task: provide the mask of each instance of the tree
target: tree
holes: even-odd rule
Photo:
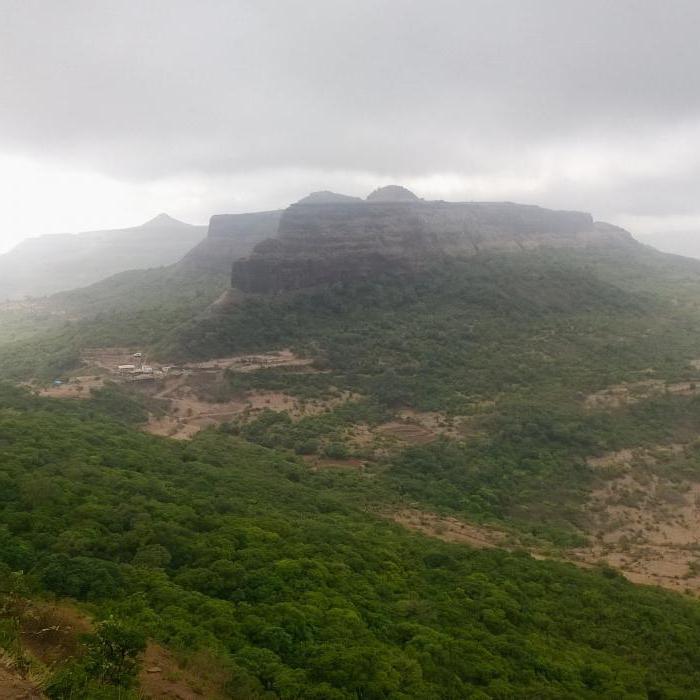
[[[98,624],[96,633],[90,637],[87,644],[88,648],[86,667],[87,671],[101,682],[128,687],[133,683],[139,668],[140,662],[139,658],[146,646],[146,637],[142,632],[111,617]]]
[[[152,544],[139,547],[132,561],[135,566],[150,568],[164,568],[170,563],[171,557],[170,553],[166,548],[159,544]]]

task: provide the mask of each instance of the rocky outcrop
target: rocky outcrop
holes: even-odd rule
[[[280,219],[277,237],[259,244],[249,258],[237,261],[233,266],[232,285],[240,290],[257,293],[274,293],[352,279],[369,278],[381,273],[401,274],[415,270],[446,255],[470,256],[489,251],[519,251],[545,247],[580,247],[604,244],[628,245],[634,243],[629,233],[607,224],[595,224],[589,213],[547,210],[540,207],[507,203],[455,203],[420,200],[409,192],[410,198],[397,188],[384,188],[363,201],[301,201],[285,210]]]
[[[192,270],[215,274],[230,275],[231,265],[234,260],[251,254],[256,245],[262,241],[276,235],[277,233],[282,210],[255,213],[224,215],[216,215],[211,217],[206,237],[183,257],[180,266],[185,270]]]

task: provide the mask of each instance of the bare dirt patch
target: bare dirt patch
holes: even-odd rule
[[[588,465],[598,470],[627,470],[635,466],[653,466],[662,460],[683,454],[687,445],[677,443],[641,448],[628,448],[595,457],[589,457],[586,461]]]
[[[113,380],[167,402],[162,413],[152,415],[144,429],[148,432],[177,439],[190,439],[201,430],[236,419],[250,420],[265,409],[287,412],[294,419],[322,412],[353,398],[348,391],[325,400],[302,400],[284,393],[269,391],[253,391],[231,400],[215,401],[219,396],[226,397],[225,371],[251,372],[267,368],[288,367],[304,372],[313,371],[313,359],[300,357],[286,349],[275,352],[232,356],[176,366],[149,362],[136,348],[111,347],[86,349],[82,356],[83,364],[100,374],[108,372]],[[65,383],[42,390],[42,394],[63,398],[88,397],[91,389],[101,387],[104,381],[100,376],[92,377],[75,377]],[[117,369],[125,365],[136,366],[131,372]],[[148,378],[149,382],[134,381]]]
[[[142,669],[139,675],[139,683],[143,698],[150,700],[200,700],[204,698],[208,700],[222,700],[226,697],[223,688],[228,678],[215,659],[209,658],[204,654],[196,655],[188,659],[178,660],[173,653],[157,644],[149,642],[143,658]]]
[[[380,434],[392,437],[404,442],[411,444],[423,444],[431,442],[437,438],[437,434],[426,428],[418,424],[393,421],[377,427],[377,430]]]
[[[590,568],[604,564],[613,567],[634,583],[656,585],[673,590],[700,594],[700,484],[675,483],[652,474],[638,475],[629,471],[594,492],[588,507],[591,518],[591,545],[558,553],[538,548],[529,548],[533,558],[564,560],[583,568]],[[451,543],[460,543],[479,548],[497,548],[509,549],[522,546],[512,535],[493,528],[468,523],[456,518],[423,511],[415,508],[407,508],[382,515],[410,530]]]
[[[442,435],[457,440],[463,439],[471,432],[470,428],[471,418],[464,416],[452,417],[440,412],[423,412],[410,409],[402,409],[397,412],[396,419],[377,427],[374,433],[380,436],[392,438],[407,444],[427,444]]]
[[[589,466],[595,469],[629,468],[635,459],[635,450],[629,449],[623,449],[618,451],[612,452],[596,457],[589,457],[586,461]]]
[[[689,396],[697,395],[700,391],[700,380],[671,383],[658,379],[648,379],[642,381],[613,385],[587,396],[584,400],[584,406],[589,409],[613,409],[636,403],[643,400],[666,394]]]
[[[42,699],[46,697],[35,683],[28,679],[22,677],[18,670],[13,668],[10,661],[0,658],[0,700],[29,700]]]
[[[665,389],[665,381],[656,379],[649,379],[636,382],[613,385],[587,396],[584,401],[585,407],[591,409],[603,409],[618,408],[663,393]]]
[[[203,401],[197,398],[192,390],[184,383],[178,383],[176,387],[167,397],[169,405],[165,415],[151,416],[145,427],[145,431],[155,434],[180,439],[190,439],[198,432],[208,427],[212,427],[231,420],[245,410],[246,404],[241,401],[233,401],[222,403],[214,403]],[[164,398],[162,394],[156,394],[157,398]]]
[[[108,372],[115,372],[118,366],[123,365],[140,363],[141,358],[134,358],[134,353],[138,352],[138,348],[110,347],[103,348],[85,348],[81,354],[81,359],[84,365],[104,370]]]
[[[23,648],[29,651],[31,655],[49,666],[68,659],[78,652],[80,635],[91,632],[93,628],[91,620],[77,609],[67,604],[54,604],[39,602],[30,604],[23,615],[20,635]]]
[[[359,397],[349,392],[340,392],[335,396],[325,399],[303,400],[285,393],[269,391],[256,391],[248,392],[238,399],[222,402],[208,401],[200,398],[192,384],[193,377],[186,375],[168,377],[161,382],[159,391],[154,394],[154,398],[167,400],[169,405],[164,415],[151,416],[144,430],[153,434],[180,439],[190,439],[201,430],[235,420],[246,422],[252,420],[265,410],[287,412],[294,421],[306,416],[318,414]]]
[[[19,640],[23,654],[15,659],[9,654],[0,651],[0,700],[41,698],[45,697],[40,689],[45,681],[49,669],[65,662],[79,653],[81,634],[92,631],[91,621],[72,605],[61,603],[52,603],[16,598],[12,604],[12,613],[19,621]],[[39,666],[36,661],[42,662]]]
[[[316,455],[305,455],[303,458],[306,463],[309,464],[311,471],[320,471],[326,469],[335,469],[354,470],[364,474],[367,463],[363,460],[353,458],[337,459],[324,458]]]
[[[387,514],[390,519],[406,528],[446,542],[467,544],[476,548],[490,548],[504,546],[506,539],[506,534],[492,528],[470,524],[453,517],[440,515],[412,508],[407,508]]]
[[[587,508],[590,524],[589,530],[593,537],[590,546],[570,552],[574,559],[591,563],[604,562],[620,570],[626,577],[635,582],[657,585],[676,590],[700,592],[700,484],[682,480],[672,480],[654,473],[651,467],[660,459],[671,459],[682,454],[685,446],[671,445],[647,450],[630,450],[596,459],[602,468],[613,468],[617,470],[616,476],[592,492]]]
[[[291,367],[308,368],[313,364],[313,360],[309,358],[302,358],[296,355],[291,350],[285,349],[275,352],[255,354],[239,355],[223,358],[219,358],[197,363],[185,363],[182,368],[193,370],[227,370],[245,372],[251,372],[267,368]]]
[[[340,392],[336,395],[323,399],[312,399],[304,400],[284,393],[264,390],[249,391],[244,399],[251,414],[256,414],[267,409],[275,411],[286,411],[292,419],[298,419],[306,416],[317,415],[347,402],[361,398],[359,395],[348,392]]]
[[[0,700],[32,700],[46,697],[41,691],[43,669],[59,666],[82,653],[80,637],[95,630],[92,621],[87,615],[67,602],[48,603],[43,601],[17,600],[17,612],[20,616],[20,638],[22,649],[32,658],[41,662],[43,666],[35,672],[30,669],[25,675],[11,657],[0,652]],[[153,700],[222,700],[227,697],[224,688],[229,676],[222,663],[209,652],[203,651],[180,657],[156,643],[149,642],[141,660],[141,670],[139,674],[140,697]]]

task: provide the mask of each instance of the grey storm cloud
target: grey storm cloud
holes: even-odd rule
[[[463,177],[465,191],[475,182],[498,193],[528,199],[528,179],[541,182],[529,195],[545,204],[576,206],[610,215],[700,214],[700,57],[700,2],[680,0],[400,0],[152,0],[92,1],[0,0],[0,149],[84,166],[134,183],[183,173],[212,177],[305,170],[322,180],[322,173],[358,173],[416,181],[433,176]]]

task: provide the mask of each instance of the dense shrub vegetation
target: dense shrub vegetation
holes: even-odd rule
[[[226,670],[231,697],[301,699],[460,698],[700,698],[700,609],[696,602],[649,588],[634,587],[609,569],[582,571],[564,563],[536,561],[524,553],[474,549],[413,536],[377,514],[410,501],[487,522],[495,520],[564,546],[579,542],[583,503],[598,479],[585,458],[624,447],[692,441],[700,426],[700,398],[661,393],[611,411],[585,410],[585,395],[618,382],[694,380],[691,358],[700,357],[700,276],[695,265],[641,252],[636,260],[624,260],[587,253],[496,256],[453,262],[414,278],[391,277],[269,298],[252,298],[224,312],[200,315],[215,290],[196,281],[171,296],[166,277],[116,278],[100,293],[72,296],[73,308],[93,314],[58,323],[50,316],[39,334],[18,315],[0,338],[0,367],[6,377],[55,376],[76,366],[83,347],[133,344],[157,348],[163,357],[208,357],[289,347],[314,358],[318,374],[278,369],[229,375],[215,389],[220,401],[254,388],[284,391],[306,402],[346,394],[348,402],[298,421],[274,410],[182,443],[140,434],[136,428],[154,406],[111,385],[82,401],[51,401],[6,385],[0,388],[0,580],[21,569],[30,589],[88,603],[99,619],[118,621],[113,633],[138,650],[134,629],[173,647],[211,649]],[[350,455],[344,436],[351,425],[377,426],[404,406],[469,418],[471,431],[464,440],[444,438],[379,457],[369,472],[311,471],[300,458],[310,452],[338,460]],[[53,697],[77,697],[116,682],[126,694],[134,669],[108,661],[98,633],[86,658],[52,679]],[[690,446],[673,466],[677,477],[699,479],[698,451]],[[122,299],[136,280],[129,309],[110,303],[110,288]],[[153,285],[152,306],[138,300],[144,280]],[[0,624],[0,645],[13,636]]]
[[[0,564],[5,572],[22,569],[43,589],[93,603],[169,645],[216,648],[229,662],[232,697],[332,698],[593,697],[698,697],[700,682],[700,607],[675,595],[633,586],[608,570],[587,572],[502,551],[477,551],[413,536],[363,511],[372,494],[359,476],[310,473],[294,458],[220,434],[206,433],[186,445],[144,435],[102,413],[102,407],[34,398],[5,387],[0,398]]]
[[[317,359],[319,367],[332,370],[326,381],[367,394],[390,406],[406,404],[425,410],[446,410],[456,413],[472,412],[481,401],[507,394],[541,395],[559,400],[627,379],[651,366],[669,378],[687,373],[687,360],[700,346],[700,323],[696,310],[634,287],[632,292],[610,282],[584,259],[577,265],[554,257],[522,255],[447,261],[441,268],[413,278],[391,277],[329,287],[287,296],[248,299],[227,312],[198,319],[179,328],[161,343],[161,352],[168,356],[207,357],[290,346]],[[700,291],[700,276],[686,283]],[[620,261],[620,272],[625,272],[625,260]]]

